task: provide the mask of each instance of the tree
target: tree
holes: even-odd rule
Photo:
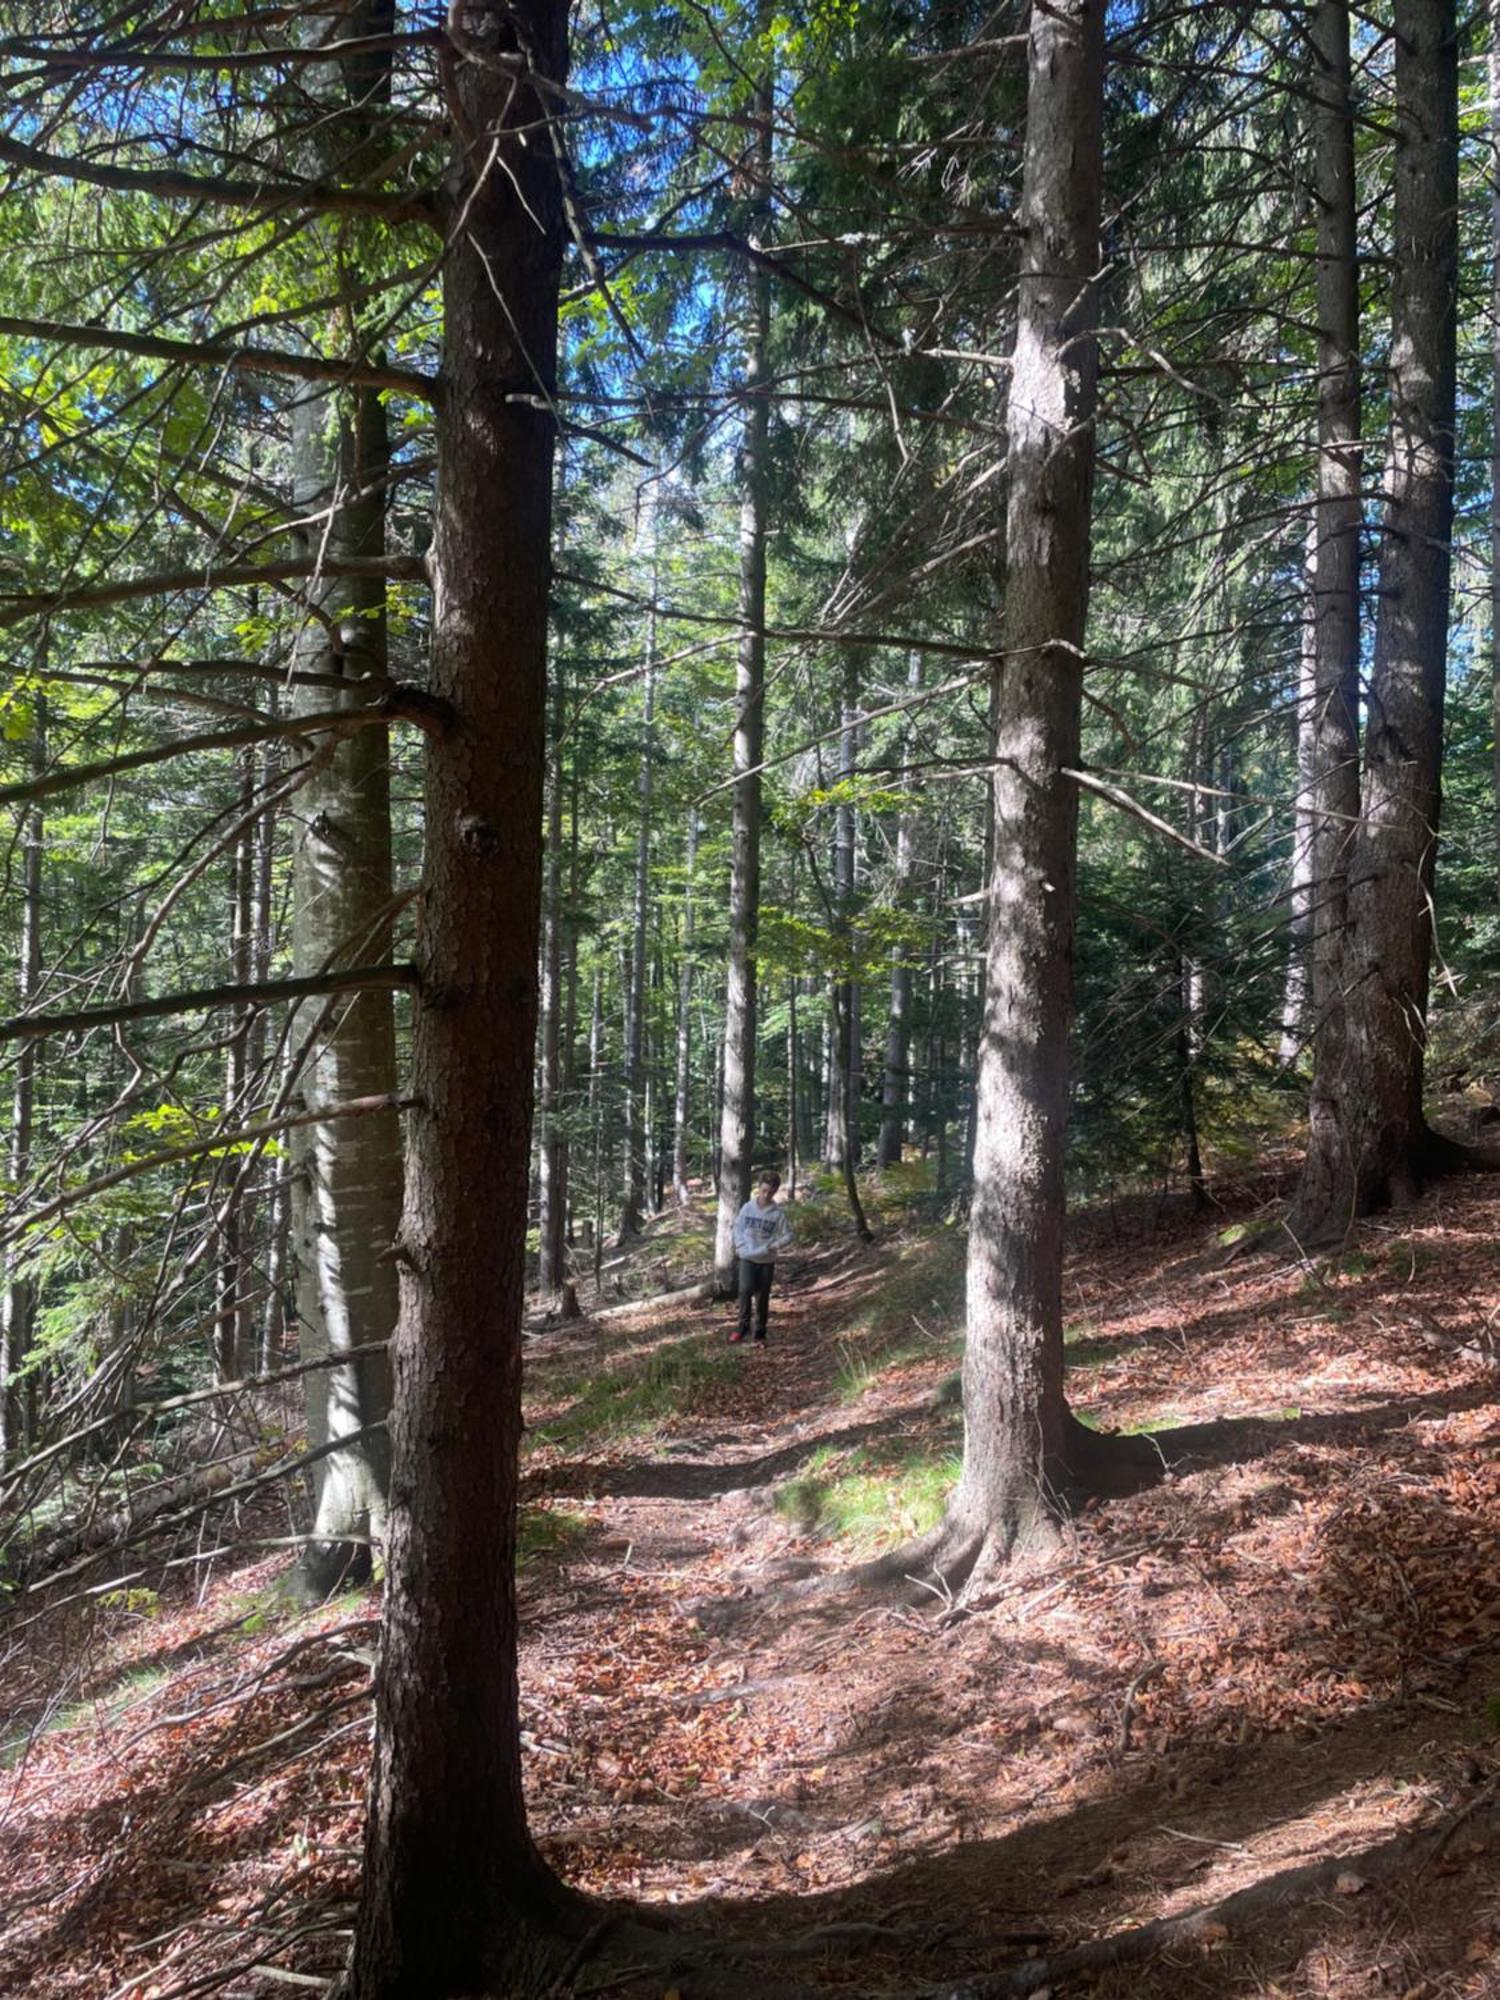
[[[1457,46],[1454,9],[1442,0],[1399,0],[1394,16],[1397,136],[1394,173],[1389,432],[1379,600],[1368,701],[1361,814],[1348,871],[1348,941],[1340,977],[1337,1071],[1322,1094],[1328,1065],[1320,1062],[1319,1098],[1291,1228],[1303,1242],[1341,1234],[1355,1216],[1408,1198],[1448,1155],[1424,1122],[1423,1084],[1446,677],[1453,506],[1458,246]]]
[[[755,1081],[758,1026],[756,944],[759,923],[762,759],[765,722],[765,651],[769,406],[766,394],[771,311],[769,278],[759,267],[748,278],[749,327],[744,366],[745,413],[738,470],[741,488],[739,614],[741,623],[736,672],[728,963],[723,1036],[723,1084],[714,1275],[715,1290],[727,1293],[734,1287],[733,1224],[750,1195],[755,1134]],[[763,228],[771,212],[771,143],[772,83],[766,76],[754,97],[754,136],[746,166],[754,185],[754,227]]]
[[[1103,0],[1065,0],[1033,12],[1030,28],[1020,290],[1008,409],[1007,581],[995,704],[994,837],[968,1259],[963,1466],[933,1560],[946,1575],[978,1581],[1003,1560],[1052,1545],[1059,1509],[1084,1472],[1083,1430],[1067,1411],[1063,1390],[1061,1270],[1076,861],[1078,764],[1097,392],[1097,286],[1102,163],[1104,20]]]
[[[520,1780],[515,1543],[521,1347],[537,989],[558,293],[565,231],[559,162],[537,136],[551,131],[567,64],[566,10],[559,0],[471,0],[454,16],[450,91],[456,132],[445,192],[444,345],[437,428],[431,690],[449,721],[427,744],[423,931],[412,1065],[415,1099],[400,1238],[401,1311],[396,1340],[389,1568],[363,1886],[349,1983],[353,2000],[438,2000],[487,1991],[539,1992],[554,1978],[572,1904],[530,1842]]]

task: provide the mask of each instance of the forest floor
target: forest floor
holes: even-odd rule
[[[766,1349],[729,1347],[730,1309],[687,1299],[550,1329],[530,1341],[523,1537],[523,1702],[532,1818],[543,1848],[567,1880],[692,1931],[760,1942],[765,1976],[834,1992],[911,1994],[1032,1965],[1039,1989],[1123,1998],[1500,1995],[1500,1180],[1457,1181],[1316,1268],[1290,1244],[1233,1261],[1227,1241],[1277,1194],[1271,1180],[1238,1188],[1206,1220],[1144,1202],[1092,1211],[1075,1222],[1067,1278],[1070,1397],[1089,1422],[1156,1435],[1165,1467],[1159,1483],[1081,1515],[1060,1558],[960,1607],[930,1577],[870,1595],[807,1588],[934,1520],[960,1444],[955,1390],[963,1232],[902,1220],[895,1200],[869,1249],[840,1233],[830,1201],[799,1211],[801,1245],[781,1266]],[[367,1594],[297,1617],[275,1595],[285,1550],[188,1551],[166,1581],[132,1582],[13,1630],[0,1681],[14,1724],[0,1777],[0,1991],[34,2000],[174,2000],[213,1986],[243,2000],[318,1988],[341,1961],[355,1892],[376,1605]],[[1114,1971],[1050,1972],[1070,1948],[1196,1911],[1197,1931]],[[748,1976],[729,1967],[629,1979],[580,1959],[577,1992],[737,1996]],[[636,1285],[692,1276],[701,1223],[658,1224],[625,1273]],[[285,1500],[260,1502],[239,1529],[270,1542],[289,1531]]]

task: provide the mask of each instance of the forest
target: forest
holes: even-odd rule
[[[1435,0],[598,0],[0,0],[0,1991],[33,2000],[568,2000],[1064,2000],[1460,2000],[1500,1982],[1500,7]]]

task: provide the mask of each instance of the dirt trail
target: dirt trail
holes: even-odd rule
[[[544,1334],[528,1344],[522,1681],[529,1795],[540,1843],[566,1877],[602,1897],[639,1902],[698,1931],[799,1948],[784,1977],[862,1994],[910,1994],[1016,1973],[1054,1991],[1147,1999],[1500,1995],[1500,1756],[1500,1374],[1489,1352],[1500,1317],[1500,1185],[1477,1180],[1444,1190],[1409,1219],[1366,1229],[1358,1251],[1324,1273],[1267,1257],[1226,1265],[1218,1234],[1253,1211],[1253,1194],[1208,1225],[1143,1209],[1083,1218],[1068,1267],[1070,1396],[1088,1420],[1157,1434],[1169,1472],[1149,1490],[1083,1514],[1058,1564],[1008,1578],[987,1602],[954,1617],[935,1578],[913,1597],[791,1596],[781,1587],[902,1538],[932,1516],[960,1438],[952,1394],[963,1244],[956,1230],[888,1231],[868,1252],[837,1238],[799,1253],[779,1279],[768,1349],[729,1349],[730,1309],[687,1302]],[[374,1611],[368,1596],[296,1621],[270,1608],[280,1551],[210,1570],[184,1565],[150,1606],[121,1597],[0,1664],[11,1697],[59,1687],[47,1725],[0,1775],[0,1989],[33,2000],[180,2000],[226,1964],[237,2000],[265,2000],[340,1964],[357,1880]],[[1116,1972],[1054,1974],[1058,1953],[1193,1910],[1209,1913],[1196,1935]],[[682,2000],[742,2000],[745,1973],[680,1973]],[[274,1541],[290,1524],[269,1497],[240,1530]],[[661,1973],[610,1993],[662,2000]],[[583,1964],[578,1990],[616,1972]]]
[[[560,1866],[593,1889],[686,1908],[694,1924],[770,1939],[848,1921],[956,1925],[966,1948],[829,1956],[818,1976],[869,1991],[1001,1971],[1026,1955],[1006,1938],[1035,1932],[1041,1954],[1267,1884],[1265,1901],[1162,1960],[1108,1976],[1128,1994],[1500,1993],[1500,1897],[1492,1882],[1495,1691],[1500,1681],[1500,1412],[1487,1328],[1500,1313],[1492,1184],[1450,1188],[1407,1224],[1366,1231],[1363,1249],[1326,1277],[1265,1258],[1231,1266],[1203,1226],[1093,1228],[1070,1262],[1074,1402],[1094,1422],[1156,1431],[1171,1473],[1149,1491],[1085,1515],[1060,1566],[1010,1580],[993,1601],[958,1619],[887,1598],[797,1600],[767,1587],[851,1559],[773,1501],[818,1452],[826,1463],[879,1444],[879,1462],[955,1448],[955,1417],[933,1406],[953,1358],[940,1338],[849,1392],[851,1328],[903,1273],[899,1245],[808,1256],[780,1305],[772,1346],[639,1444],[537,1450],[531,1490],[585,1518],[578,1544],[536,1590],[526,1686],[553,1734],[535,1773],[538,1823]],[[700,1307],[621,1327],[603,1361],[724,1338],[728,1320]],[[1278,1899],[1276,1877],[1324,1860],[1340,1864],[1340,1887]],[[536,1395],[569,1364],[562,1354],[538,1360]]]

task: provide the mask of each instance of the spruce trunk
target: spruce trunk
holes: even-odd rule
[[[567,14],[560,0],[471,0],[456,10],[469,56],[451,74],[460,132],[446,189],[450,230],[443,272],[445,341],[438,411],[431,686],[453,717],[449,731],[426,742],[424,906],[413,1058],[414,1109],[401,1237],[389,1566],[362,1898],[351,1973],[353,2000],[455,2000],[458,1995],[543,1993],[558,1980],[574,1905],[536,1852],[527,1829],[519,1739],[515,1551],[527,1206],[536,1027],[557,317],[563,237],[559,168],[541,134],[556,104],[525,81],[527,68],[555,86],[565,77]]]

